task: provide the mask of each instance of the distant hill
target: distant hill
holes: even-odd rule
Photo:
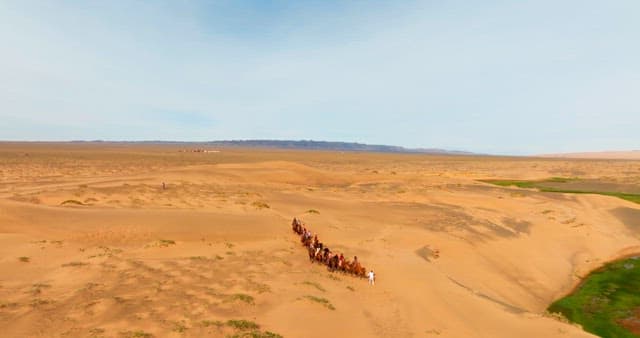
[[[640,160],[640,150],[634,150],[630,151],[615,151],[593,152],[570,153],[556,154],[548,154],[538,155],[541,157],[564,158],[589,159],[621,159],[636,160]]]
[[[153,140],[143,141],[115,141],[93,140],[89,141],[79,140],[75,140],[70,143],[102,143],[125,144],[147,144],[170,145],[201,147],[207,146],[222,147],[255,148],[263,148],[286,149],[309,150],[345,151],[360,152],[406,153],[436,154],[449,155],[483,155],[466,151],[448,150],[433,148],[407,148],[399,146],[381,145],[375,145],[352,142],[339,142],[304,140],[227,140],[198,142]]]
[[[370,152],[401,153],[414,153],[460,155],[471,155],[471,152],[439,149],[423,148],[407,148],[398,146],[382,145],[374,145],[350,142],[334,142],[324,141],[302,140],[231,140],[227,141],[216,141],[204,142],[203,144],[212,146],[231,147],[264,148],[292,149],[309,150],[353,151]]]

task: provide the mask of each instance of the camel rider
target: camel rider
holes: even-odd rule
[[[314,237],[313,242],[315,247],[316,246],[317,246],[319,242],[318,240],[317,233]]]
[[[340,253],[339,260],[339,265],[340,267],[344,266],[344,262],[345,260],[343,254],[344,253]]]

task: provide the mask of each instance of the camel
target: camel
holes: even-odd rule
[[[309,258],[312,264],[316,256],[316,250],[314,248],[310,247],[308,249]]]
[[[345,259],[340,255],[332,253],[329,248],[325,246],[318,240],[317,235],[312,238],[311,233],[303,224],[303,223],[295,217],[292,222],[292,229],[296,234],[300,235],[300,241],[308,250],[310,262],[316,261],[327,266],[330,271],[339,271],[348,274],[352,274],[358,277],[365,278],[367,277],[367,271],[365,267],[361,266],[356,256],[352,262]]]
[[[336,254],[332,256],[331,257],[329,260],[329,265],[328,263],[329,270],[334,271],[338,269],[339,262],[339,258],[337,254]]]

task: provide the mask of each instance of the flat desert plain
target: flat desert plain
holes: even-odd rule
[[[547,305],[571,291],[588,272],[617,257],[640,252],[640,205],[614,197],[588,194],[547,193],[480,182],[485,179],[545,179],[551,177],[575,177],[627,186],[640,186],[640,161],[523,158],[236,149],[219,149],[215,152],[183,152],[187,146],[95,143],[1,143],[0,148],[0,337],[200,337],[204,336],[363,337],[586,337],[592,335],[545,312]],[[328,271],[324,266],[309,263],[307,253],[291,230],[291,218],[298,217],[333,251],[355,256],[378,276],[374,287],[362,279]]]

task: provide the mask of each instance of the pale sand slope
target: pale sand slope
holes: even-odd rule
[[[558,160],[227,150],[219,154],[178,154],[174,148],[137,147],[133,149],[60,145],[4,145],[0,150],[0,315],[3,337],[59,336],[82,337],[92,336],[121,337],[139,330],[161,337],[226,336],[234,331],[211,324],[215,320],[247,319],[286,337],[572,337],[591,336],[577,327],[544,314],[549,303],[571,290],[588,271],[617,256],[639,251],[640,209],[636,204],[607,196],[554,194],[492,186],[475,181],[481,178],[542,178],[552,176],[614,177],[627,183],[640,180],[640,162],[611,163]],[[328,246],[349,256],[357,255],[367,268],[374,268],[379,279],[373,288],[362,280],[332,272],[311,263],[289,227],[292,216],[302,217]],[[308,299],[307,295],[327,299],[335,310]],[[88,205],[59,204],[72,199]],[[432,256],[433,249],[441,250],[439,259]],[[29,262],[21,262],[18,257],[29,257]],[[321,213],[305,213],[312,208]]]
[[[571,153],[555,154],[550,154],[540,155],[541,157],[564,158],[589,159],[609,159],[632,160],[640,160],[640,150],[633,151],[614,151],[592,152]]]

